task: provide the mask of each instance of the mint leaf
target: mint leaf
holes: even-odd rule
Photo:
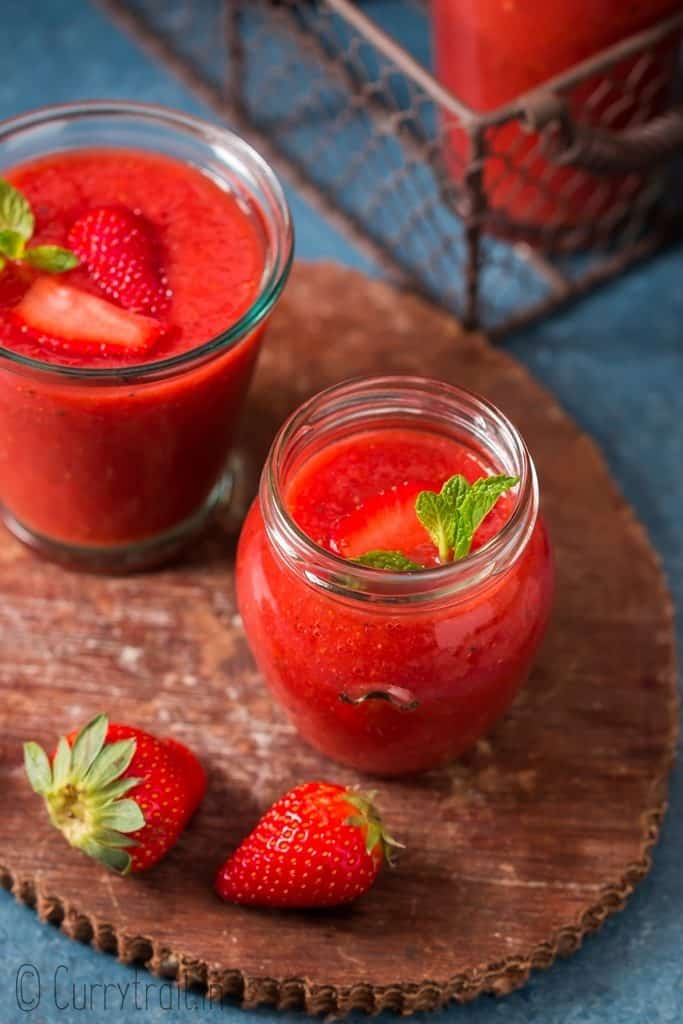
[[[420,492],[416,500],[416,515],[429,534],[438,551],[441,562],[462,558],[469,553],[476,530],[501,495],[517,482],[519,478],[501,475],[478,479],[471,486],[463,475],[455,475],[445,482],[439,493],[428,491]]]
[[[420,522],[426,529],[432,541],[439,551],[439,556],[442,561],[448,560],[448,556],[451,545],[450,539],[452,531],[452,525],[451,516],[448,504],[442,499],[441,495],[430,491],[423,491],[418,494],[415,507],[417,516]]]
[[[502,495],[519,481],[518,477],[499,475],[486,478],[480,478],[473,483],[458,507],[458,513],[455,525],[453,544],[455,560],[462,558],[469,553],[477,529]]]
[[[394,550],[373,550],[360,556],[356,561],[365,566],[380,569],[396,571],[413,571],[422,569],[424,567],[419,564],[406,557],[402,552]]]
[[[439,557],[442,562],[450,561],[450,551],[454,546],[455,528],[457,511],[469,490],[469,484],[464,476],[456,475],[445,482],[439,493],[428,491],[420,492],[416,500],[416,513],[419,520],[426,529],[439,552]]]
[[[24,251],[24,240],[20,234],[16,231],[7,228],[0,230],[0,252],[10,260],[20,259]]]
[[[24,260],[39,269],[53,273],[60,273],[70,270],[79,265],[79,259],[76,254],[67,249],[54,245],[44,245],[31,248],[24,253]],[[0,248],[2,247],[0,239]]]
[[[445,482],[440,492],[442,496],[452,509],[458,508],[470,490],[470,486],[466,478],[461,475],[455,475]]]
[[[34,218],[29,202],[22,193],[11,185],[5,180],[0,177],[0,231],[8,230],[17,233],[24,242],[28,241],[33,235],[35,223]]]
[[[35,219],[29,203],[25,196],[5,180],[0,177],[0,272],[4,269],[7,261],[24,260],[38,269],[53,273],[61,273],[72,269],[80,263],[78,256],[69,250],[56,245],[46,245],[36,246],[27,251],[26,244],[33,235],[35,227]]]

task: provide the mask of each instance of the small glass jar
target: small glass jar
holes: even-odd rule
[[[238,600],[246,634],[259,669],[305,739],[328,756],[366,772],[389,776],[423,771],[447,762],[472,746],[507,709],[529,673],[550,616],[553,588],[553,567],[547,534],[538,512],[539,497],[535,468],[519,432],[494,405],[464,390],[423,378],[387,377],[345,382],[310,399],[289,418],[275,439],[262,474],[259,496],[252,506],[241,535],[237,563]],[[314,543],[290,516],[283,496],[292,474],[309,459],[337,440],[384,427],[414,428],[454,439],[495,471],[520,477],[510,518],[488,543],[461,560],[410,574],[378,570],[347,561]]]
[[[238,419],[249,384],[267,320],[285,285],[293,256],[293,234],[289,210],[281,187],[271,168],[247,143],[229,131],[168,109],[122,102],[95,102],[43,109],[0,123],[1,163],[8,169],[54,153],[83,149],[142,151],[165,155],[195,167],[237,198],[262,238],[263,268],[256,299],[236,322],[226,322],[224,332],[185,352],[144,364],[113,368],[63,366],[0,348],[0,513],[6,525],[19,539],[46,556],[75,567],[114,572],[142,569],[173,557],[199,531],[229,486],[228,460]]]

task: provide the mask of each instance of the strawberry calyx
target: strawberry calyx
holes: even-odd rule
[[[34,742],[24,743],[24,765],[33,790],[44,798],[50,820],[72,846],[83,851],[107,867],[121,874],[126,874],[131,869],[131,857],[128,850],[138,845],[132,834],[145,826],[145,818],[137,802],[128,795],[143,779],[124,776],[136,752],[136,740],[131,738],[108,743],[106,739],[109,723],[106,714],[99,714],[81,729],[71,745],[65,736],[60,739],[52,761],[42,747]]]
[[[363,792],[354,787],[346,790],[341,797],[355,812],[345,820],[345,824],[351,827],[358,827],[364,831],[366,852],[380,863],[384,860],[390,866],[394,866],[395,860],[395,850],[405,848],[403,844],[394,839],[388,832],[374,803],[378,791]]]

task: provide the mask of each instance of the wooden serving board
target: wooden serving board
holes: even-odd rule
[[[558,596],[552,627],[533,678],[504,723],[461,762],[413,781],[381,783],[380,803],[389,826],[408,846],[395,873],[385,873],[373,891],[350,909],[320,913],[266,913],[221,905],[210,885],[217,866],[278,794],[297,782],[318,777],[356,783],[356,774],[325,761],[305,746],[270,699],[250,656],[235,605],[233,579],[235,531],[223,522],[182,565],[126,580],[69,574],[30,555],[5,533],[0,533],[0,793],[0,882],[71,936],[166,976],[252,1006],[262,1003],[340,1014],[356,1009],[410,1013],[488,992],[507,993],[560,954],[568,954],[611,912],[620,908],[646,871],[665,805],[666,783],[675,745],[677,702],[671,607],[656,557],[595,448],[557,404],[518,364],[422,301],[335,265],[298,265],[268,338],[244,423],[242,446],[248,457],[244,501],[278,424],[306,395],[350,375],[397,371],[433,375],[480,391],[500,405],[524,432],[539,467],[545,512],[557,552]],[[126,879],[115,878],[60,841],[22,775],[21,741],[30,737],[47,744],[103,708],[117,719],[178,737],[199,752],[211,773],[207,799],[176,849],[150,874]]]

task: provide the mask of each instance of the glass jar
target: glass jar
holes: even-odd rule
[[[328,756],[366,772],[391,775],[424,771],[464,753],[506,711],[528,674],[545,630],[552,602],[553,572],[548,537],[538,513],[539,494],[533,462],[518,431],[494,405],[464,390],[423,378],[387,377],[344,382],[305,402],[277,434],[263,470],[259,495],[249,512],[240,540],[237,562],[238,601],[247,637],[261,673],[305,739]],[[352,563],[313,542],[291,517],[283,495],[294,472],[334,441],[385,427],[415,428],[453,439],[498,472],[519,476],[513,510],[502,528],[487,544],[459,561],[411,573],[384,571]]]
[[[76,567],[115,572],[140,569],[172,557],[203,525],[228,486],[226,470],[236,425],[255,365],[265,325],[287,279],[294,251],[291,219],[282,188],[270,167],[246,142],[227,130],[167,109],[122,102],[97,102],[43,109],[0,123],[3,167],[12,168],[49,155],[84,149],[139,151],[165,155],[198,169],[237,198],[262,238],[263,268],[256,298],[236,322],[226,322],[224,331],[188,351],[152,362],[115,368],[61,365],[0,348],[0,512],[6,525],[17,537],[42,554]]]
[[[436,73],[441,82],[477,114],[487,113],[511,102],[600,51],[680,10],[679,0],[593,0],[589,4],[582,0],[477,0],[434,0],[431,6]],[[544,157],[538,134],[527,130],[517,118],[487,130],[487,157],[483,165],[483,185],[495,227],[512,226],[534,238],[542,227],[541,240],[550,241],[546,229],[591,229],[596,220],[605,219],[636,197],[647,180],[644,174],[620,174],[602,177],[581,170],[553,165]],[[588,78],[567,93],[569,108],[575,121],[614,132],[648,120],[662,112],[671,100],[681,34],[673,32],[645,54],[638,53]],[[465,162],[469,159],[467,133],[449,117],[445,120],[446,158],[454,176],[461,179]],[[575,237],[582,243],[587,239],[579,233]]]

